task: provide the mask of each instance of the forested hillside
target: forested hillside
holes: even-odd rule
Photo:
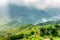
[[[23,25],[19,27],[10,29],[11,30],[5,30],[4,32],[0,32],[0,40],[60,40],[60,24],[49,24],[43,25],[39,24],[41,25],[36,24],[38,25],[27,24],[25,25]]]

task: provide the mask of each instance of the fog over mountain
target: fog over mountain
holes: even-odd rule
[[[10,6],[10,10],[11,18],[14,20],[16,20],[17,17],[17,19],[21,18],[19,19],[23,21],[21,22],[30,23],[34,23],[38,21],[42,22],[41,21],[43,22],[44,20],[42,19],[44,19],[48,20],[51,16],[46,12],[42,10],[38,10],[33,8],[21,7],[23,6],[19,7],[15,5],[10,5],[9,8]]]
[[[14,22],[17,21],[21,24],[29,24],[27,23],[32,24],[36,24],[42,22],[50,21],[59,20],[60,18],[60,0],[0,0],[0,25],[2,25],[6,24],[10,22]],[[3,22],[4,22],[4,23],[3,24]]]

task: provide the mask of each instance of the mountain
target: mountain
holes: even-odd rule
[[[54,21],[50,21],[42,23],[38,23],[37,25],[47,25],[52,24],[50,25],[56,24],[60,24],[60,20],[56,20]]]
[[[12,20],[16,20],[16,18],[18,19],[21,18],[20,20],[22,20],[22,22],[21,23],[30,23],[33,24],[39,21],[42,22],[43,21],[42,18],[45,18],[47,21],[51,16],[47,13],[45,11],[42,10],[38,10],[33,8],[27,8],[27,7],[23,7],[23,6],[18,7],[20,6],[12,5],[11,3],[9,7],[11,9],[9,11],[10,11],[11,18]],[[21,17],[22,17],[22,18]]]
[[[60,15],[60,8],[49,8],[45,10],[48,14],[49,12],[49,15],[54,16],[52,17]]]
[[[16,26],[24,25],[24,24],[39,24],[40,23],[40,24],[43,22],[43,24],[56,23],[54,21],[47,21],[50,20],[51,17],[54,20],[51,15],[49,15],[49,13],[46,12],[45,10],[38,10],[33,8],[28,8],[24,6],[24,7],[23,6],[12,5],[12,4],[9,4],[9,10],[10,12],[9,12],[10,18],[12,20],[11,22],[8,20],[8,23],[7,20],[4,19],[2,19],[3,22],[0,22],[0,25],[1,23],[3,24],[3,22],[5,22],[4,25],[1,25],[0,29],[3,30],[3,29],[10,29],[10,28],[16,27]],[[59,23],[59,21],[57,23]],[[7,23],[5,24],[5,23]],[[58,16],[59,17],[59,16]],[[56,19],[56,18],[55,18]],[[3,20],[4,20],[4,21]],[[16,24],[16,25],[15,24]]]

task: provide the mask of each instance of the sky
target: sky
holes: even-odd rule
[[[22,6],[31,7],[38,9],[42,9],[53,8],[60,8],[60,0],[0,0],[0,8],[3,7],[5,7],[9,4],[13,4],[18,6]]]
[[[20,6],[23,6],[21,5],[29,7],[34,7],[38,9],[41,8],[41,9],[52,8],[57,8],[58,7],[59,8],[60,7],[59,3],[60,5],[60,0],[10,0],[10,3],[13,4]]]
[[[6,23],[5,21],[8,21],[9,21],[11,17],[9,13],[10,11],[9,12],[10,8],[9,10],[9,4],[19,6],[19,7],[23,6],[24,8],[24,6],[28,8],[33,8],[37,10],[43,10],[47,12],[48,14],[53,16],[53,15],[55,16],[50,19],[54,19],[52,18],[57,19],[55,18],[59,19],[60,15],[59,12],[60,14],[59,10],[60,12],[60,0],[0,0],[0,22],[1,20],[0,25],[1,23],[2,25],[4,21],[5,22],[5,23],[4,24]],[[48,21],[44,18],[41,19],[45,21],[43,22]],[[3,20],[3,19],[4,19],[5,20]]]

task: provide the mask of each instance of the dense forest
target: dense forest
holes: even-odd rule
[[[60,24],[59,23],[47,22],[45,23],[40,23],[36,25],[31,24],[27,24],[20,26],[16,28],[14,28],[0,32],[0,40],[60,40]]]

